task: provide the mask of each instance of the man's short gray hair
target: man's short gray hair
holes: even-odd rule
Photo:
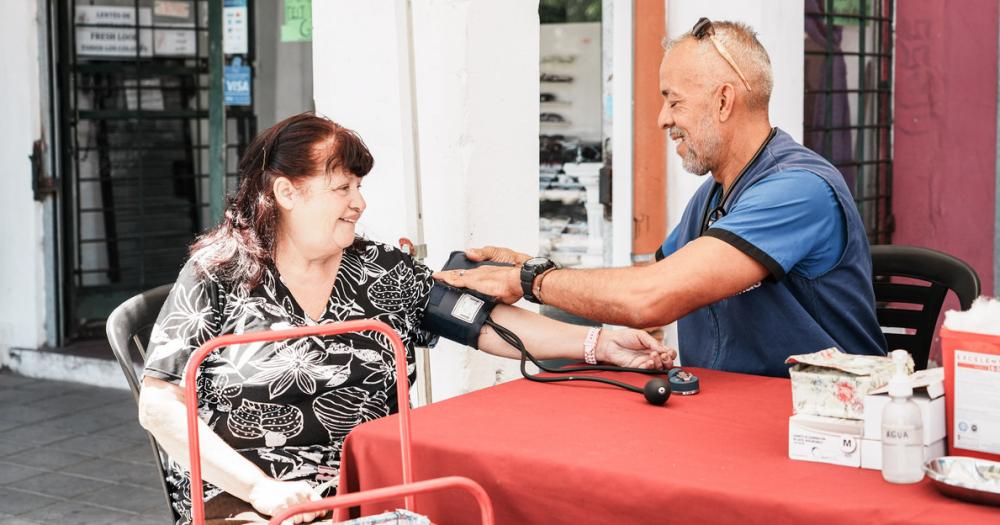
[[[767,110],[773,86],[773,74],[768,53],[758,39],[755,31],[749,25],[739,22],[722,21],[718,22],[712,21],[716,40],[726,49],[743,72],[752,88],[747,97],[747,106],[753,110]],[[673,39],[664,38],[662,44],[665,52],[669,52],[676,44],[694,37],[690,31]],[[708,37],[696,41],[703,50],[710,49],[711,53],[718,54]],[[733,75],[739,78],[734,70]]]

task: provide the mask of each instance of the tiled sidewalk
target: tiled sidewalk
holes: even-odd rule
[[[89,525],[116,523],[167,525],[171,522],[148,441],[136,418],[136,407],[129,391],[54,381],[26,378],[0,370],[0,525],[60,524]]]

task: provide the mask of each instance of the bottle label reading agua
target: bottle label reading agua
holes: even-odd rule
[[[916,426],[884,426],[882,440],[884,444],[893,445],[921,445],[922,429]]]

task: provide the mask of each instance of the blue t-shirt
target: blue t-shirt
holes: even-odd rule
[[[694,310],[678,320],[679,349],[685,365],[748,373],[788,377],[787,356],[836,347],[851,354],[884,355],[886,344],[876,317],[868,242],[863,222],[841,174],[828,161],[794,141],[787,133],[777,129],[733,184],[721,205],[721,188],[710,178],[695,192],[679,223],[658,252],[658,260],[703,235],[724,241],[766,267],[771,277],[739,293]]]
[[[832,269],[840,258],[846,244],[845,218],[832,188],[816,174],[802,170],[790,170],[773,174],[761,180],[746,190],[728,213],[713,223],[710,228],[724,230],[738,237],[767,256],[762,259],[755,258],[769,269],[776,279],[793,272],[808,278],[814,278]],[[677,250],[678,229],[674,229],[661,247],[663,255],[668,256]],[[714,207],[722,195],[716,191]]]

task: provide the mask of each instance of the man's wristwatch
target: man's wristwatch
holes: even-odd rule
[[[558,268],[554,262],[547,258],[541,257],[535,257],[524,262],[520,271],[520,278],[522,290],[524,298],[537,304],[542,304],[540,299],[534,295],[534,282],[537,277],[548,270]]]

